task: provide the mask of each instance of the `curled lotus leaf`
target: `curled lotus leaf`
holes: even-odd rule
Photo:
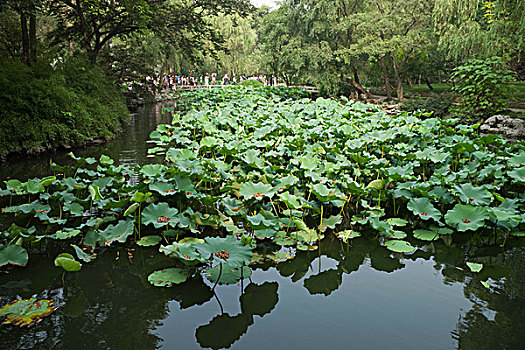
[[[60,267],[65,271],[68,272],[75,272],[80,270],[82,266],[81,262],[76,261],[73,256],[67,253],[63,253],[61,254],[60,254],[56,257],[54,262],[55,266]]]
[[[481,207],[475,207],[471,205],[456,204],[456,205],[453,209],[448,211],[445,215],[445,220],[447,224],[453,227],[457,228],[458,231],[476,230],[484,225],[486,219],[490,218],[489,217],[487,210]]]
[[[407,208],[412,211],[415,215],[424,220],[429,220],[431,219],[437,222],[439,222],[441,218],[441,212],[433,206],[428,198],[410,198],[410,199],[407,205]]]
[[[148,277],[148,281],[153,285],[159,287],[170,287],[174,284],[179,284],[184,282],[188,279],[188,275],[187,271],[179,268],[169,268],[161,270],[151,273]]]
[[[53,305],[55,301],[48,299],[39,299],[31,298],[29,299],[19,299],[3,306],[0,310],[0,318],[4,318],[4,324],[11,324],[22,327],[25,326],[30,326],[41,321],[46,316],[52,313],[57,308]]]
[[[100,238],[104,241],[104,245],[110,245],[116,241],[121,243],[125,243],[127,239],[134,231],[134,225],[133,220],[129,219],[127,220],[123,220],[119,221],[116,225],[110,225],[104,230],[99,232]]]

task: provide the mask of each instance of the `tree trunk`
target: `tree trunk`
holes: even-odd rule
[[[22,40],[22,58],[23,62],[27,65],[30,65],[29,54],[29,38],[27,24],[27,15],[23,12],[21,12],[20,17],[21,24]]]
[[[36,13],[35,15],[34,10],[33,8],[33,13],[30,14],[29,21],[29,60],[31,64],[35,63],[36,61],[36,52],[37,48],[36,33]]]
[[[407,80],[410,87],[413,88],[413,84],[414,85],[411,78],[409,77],[408,76]]]
[[[390,82],[387,69],[385,63],[385,56],[382,56],[380,61],[384,79],[385,83],[386,92],[387,96],[388,99],[392,99],[392,96],[390,88]]]
[[[404,101],[404,97],[403,78],[403,72],[400,68],[396,59],[393,53],[391,53],[391,57],[392,59],[395,76],[396,81],[396,85],[397,97],[399,101]]]
[[[429,79],[427,78],[425,78],[425,82],[427,86],[428,86],[431,91],[435,90],[434,89],[430,83]]]
[[[355,87],[360,93],[364,95],[368,98],[372,98],[372,96],[369,91],[356,81],[348,77],[347,79],[346,77],[346,81]]]

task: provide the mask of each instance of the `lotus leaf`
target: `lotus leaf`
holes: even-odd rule
[[[178,221],[178,209],[174,208],[170,208],[168,203],[160,203],[158,204],[151,204],[146,207],[142,212],[142,222],[146,225],[153,224],[154,228],[158,228],[169,225],[170,223],[174,226]]]
[[[514,169],[514,170],[508,172],[508,174],[512,179],[518,183],[525,184],[525,166],[522,166],[522,167]]]
[[[142,237],[138,242],[137,240],[137,245],[142,246],[153,246],[159,244],[162,240],[163,239],[159,236],[156,236],[152,235],[150,236],[146,236]]]
[[[271,198],[274,194],[273,190],[271,185],[262,183],[257,183],[247,182],[242,184],[238,193],[246,199],[250,199],[254,198],[260,200],[266,196]]]
[[[346,230],[336,233],[335,233],[338,238],[342,239],[345,243],[350,239],[356,238],[361,236],[361,233],[356,231],[350,230]]]
[[[414,230],[414,232],[413,233],[415,238],[426,241],[431,241],[435,240],[439,238],[439,236],[436,231],[423,230],[419,229],[421,230]]]
[[[75,245],[71,244],[71,247],[73,247],[78,258],[84,261],[85,262],[89,262],[93,261],[96,257],[96,254],[88,254],[82,250],[82,249]]]
[[[41,321],[46,316],[52,313],[56,308],[53,300],[45,299],[39,299],[32,298],[28,299],[19,299],[3,306],[0,310],[0,318],[5,318],[3,324],[11,324],[22,327],[25,326],[30,326]]]
[[[448,225],[455,227],[460,231],[476,230],[484,225],[486,219],[489,217],[486,209],[480,207],[476,207],[469,205],[457,204],[453,209],[448,211],[445,215],[445,220]]]
[[[126,242],[127,238],[134,232],[134,224],[132,220],[128,219],[129,220],[124,220],[120,221],[115,225],[110,225],[104,230],[99,232],[100,237],[103,241],[105,245],[110,245],[116,241],[122,243]]]
[[[458,193],[461,200],[466,203],[471,203],[475,205],[481,205],[479,206],[488,205],[492,202],[492,197],[490,193],[486,190],[482,188],[473,186],[469,183],[458,185],[454,186],[454,187]]]
[[[466,262],[466,264],[472,272],[476,273],[481,271],[483,267],[483,264],[471,262]]]
[[[179,268],[169,268],[161,270],[151,273],[148,277],[148,281],[153,285],[159,287],[170,287],[174,284],[179,284],[184,282],[188,279],[188,275],[187,271]]]
[[[56,257],[54,262],[55,266],[60,267],[65,271],[68,272],[75,272],[80,270],[82,266],[81,262],[76,261],[73,256],[67,253],[63,253],[61,254],[60,254]]]
[[[411,198],[407,204],[407,208],[413,212],[417,216],[424,220],[428,220],[432,219],[439,222],[441,218],[441,212],[433,206],[428,198]]]
[[[407,253],[413,252],[416,248],[415,248],[408,242],[401,240],[390,240],[385,243],[386,248],[394,252]]]
[[[16,245],[12,245],[4,248],[0,250],[0,267],[9,264],[20,266],[24,266],[27,265],[28,259],[28,252],[22,246]]]
[[[296,235],[294,234],[288,234],[284,231],[278,231],[272,239],[272,241],[276,244],[283,246],[288,246],[295,245],[297,242]]]
[[[242,244],[242,243],[233,236],[230,235],[225,238],[217,237],[206,237],[204,243],[196,244],[196,249],[204,259],[212,259],[221,263],[225,263],[232,267],[236,267],[250,264],[252,253],[251,248]]]

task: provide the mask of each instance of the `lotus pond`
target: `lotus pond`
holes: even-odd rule
[[[60,348],[204,348],[329,347],[390,348],[518,348],[523,341],[525,306],[525,146],[493,135],[479,136],[475,126],[458,125],[456,120],[439,120],[426,113],[389,115],[377,107],[346,100],[310,99],[298,90],[229,88],[194,92],[184,95],[177,110],[165,109],[172,120],[149,134],[149,156],[138,165],[105,155],[70,154],[70,160],[50,164],[48,175],[33,178],[7,179],[0,185],[1,225],[0,267],[0,315],[6,323],[31,326],[26,329],[4,324],[0,330],[11,348],[55,347]]]

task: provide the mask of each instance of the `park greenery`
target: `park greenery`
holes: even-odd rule
[[[32,178],[24,182],[14,179],[6,180],[0,191],[3,225],[0,264],[26,266],[32,249],[43,244],[62,249],[53,263],[65,272],[77,272],[111,245],[157,246],[160,253],[172,258],[172,263],[150,274],[147,280],[155,286],[170,287],[202,274],[214,284],[232,284],[251,275],[251,265],[293,259],[297,251],[316,251],[325,235],[333,235],[346,243],[361,236],[377,241],[393,253],[411,253],[433,241],[453,241],[463,232],[482,241],[503,246],[517,237],[524,236],[525,148],[522,142],[513,143],[495,135],[479,137],[476,125],[458,124],[458,120],[437,118],[423,112],[390,115],[371,104],[320,98],[315,101],[305,97],[306,91],[283,88],[234,87],[192,92],[183,96],[180,112],[175,113],[172,124],[161,124],[150,136],[153,146],[148,152],[163,162],[134,167],[118,165],[109,157],[83,158],[70,154],[76,163],[71,166],[51,163],[52,174],[43,178]],[[466,261],[466,266],[475,273],[484,267],[475,261]]]

